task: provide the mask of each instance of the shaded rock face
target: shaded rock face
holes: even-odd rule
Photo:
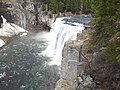
[[[2,24],[3,22],[3,20],[1,16],[1,15],[6,18],[8,22],[13,22],[11,14],[9,9],[7,8],[10,7],[9,4],[4,3],[2,0],[0,0],[0,33],[1,35],[2,30],[1,32],[2,28],[3,25]],[[4,37],[0,35],[0,48],[1,47],[7,43],[11,41],[11,38],[7,37]]]
[[[49,22],[47,18],[47,21],[44,21],[45,16],[44,15],[42,12],[40,4],[34,0],[16,0],[18,1],[5,2],[10,5],[11,5],[10,10],[11,10],[11,14],[13,18],[14,23],[22,27],[23,28],[24,28],[29,31],[34,31],[32,30],[36,31],[45,30],[50,28],[48,27],[51,20]]]
[[[61,68],[61,79],[57,82],[55,90],[120,90],[120,63],[114,62],[107,62],[106,63],[105,58],[102,54],[101,51],[94,50],[90,48],[85,48],[83,42],[87,39],[87,35],[85,31],[84,33],[80,34],[78,34],[78,37],[76,41],[68,41],[65,45],[63,51],[63,56]]]
[[[8,22],[13,22],[11,14],[9,9],[7,9],[11,6],[10,5],[3,2],[1,1],[3,0],[0,0],[0,28],[2,23],[3,23],[2,17],[1,19],[1,15],[5,17],[6,18]]]
[[[12,40],[13,36],[20,35],[22,35],[22,33],[27,32],[26,30],[10,22],[13,22],[12,18],[13,20],[11,13],[10,8],[9,10],[10,5],[8,2],[8,4],[4,2],[1,0],[0,1],[0,47],[1,47],[8,43]]]
[[[13,19],[15,24],[16,24],[24,28],[27,28],[33,25],[35,20],[34,11],[34,4],[33,0],[22,0],[18,1],[10,2],[5,2],[11,5],[13,7],[10,8]]]
[[[46,30],[50,30],[50,28],[51,24],[54,22],[54,18],[53,20],[54,16],[53,18],[49,18],[46,14],[46,17],[41,9],[41,7],[37,2],[36,4],[35,0],[9,0],[11,1],[3,0],[5,1],[1,0],[0,1],[0,15],[3,15],[7,20],[7,22],[11,22],[16,24],[17,25],[18,25],[27,30],[30,31],[34,30],[35,31]],[[2,19],[0,16],[0,24],[2,23]],[[37,6],[37,10],[36,12],[36,8]]]
[[[112,61],[110,62],[106,62],[103,56],[100,51],[96,53],[96,58],[95,56],[94,62],[93,60],[90,64],[90,68],[87,69],[87,73],[90,73],[94,78],[94,79],[96,82],[98,88],[101,88],[101,90],[120,90],[120,63]]]

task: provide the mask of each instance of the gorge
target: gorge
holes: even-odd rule
[[[96,3],[99,7],[98,9],[96,5],[94,13],[97,12],[96,16],[93,15],[94,19],[91,23],[91,15],[84,15],[80,13],[85,9],[87,10],[91,9],[85,5],[91,5],[91,0],[86,0],[83,2],[78,3],[84,6],[74,8],[73,6],[77,3],[73,2],[79,0],[70,0],[71,2],[66,3],[67,0],[63,3],[64,0],[59,0],[59,2],[52,2],[54,0],[50,0],[51,2],[43,2],[47,0],[4,0],[0,0],[0,15],[7,19],[8,22],[3,22],[3,17],[1,21],[0,36],[0,47],[1,45],[0,52],[0,90],[120,90],[120,63],[115,61],[114,59],[119,59],[119,57],[115,58],[111,56],[115,56],[119,54],[119,47],[114,51],[115,46],[119,46],[119,33],[118,33],[110,37],[115,30],[119,31],[119,19],[111,16],[117,15],[117,17],[119,13],[111,14],[109,8],[104,8],[107,7],[118,9],[114,1],[119,2],[116,0],[112,1],[110,0],[108,1],[102,0],[99,2],[95,0],[93,4]],[[107,61],[105,54],[102,52],[106,50],[107,46],[111,46],[113,48],[109,48],[107,55],[112,58],[113,60]],[[21,31],[26,33],[27,31],[27,36],[19,37]],[[61,11],[58,13],[57,9],[61,9],[61,8],[65,8],[62,11],[66,11],[62,13]],[[45,5],[45,11],[42,11],[41,4]],[[55,5],[63,5],[59,8],[56,8]],[[97,32],[91,39],[91,35],[96,31]],[[94,44],[96,44],[95,40],[97,40],[98,44],[95,48]],[[118,40],[117,42],[111,43],[111,41]],[[103,43],[102,40],[107,42],[107,44]],[[73,12],[77,8],[78,12]],[[53,12],[57,12],[57,14],[53,14]],[[54,9],[51,11],[47,11],[48,10]],[[79,13],[79,8],[81,10]],[[120,10],[115,10],[116,12]],[[108,15],[109,18],[105,16]],[[91,27],[88,26],[95,25]],[[79,1],[83,1],[85,0],[81,0]],[[91,44],[91,40],[93,44]],[[111,5],[114,4],[114,6]],[[71,10],[71,12],[68,11]],[[110,13],[109,14],[104,13]]]

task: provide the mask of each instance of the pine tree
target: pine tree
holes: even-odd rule
[[[106,57],[108,61],[113,60],[120,61],[120,37],[119,39],[120,35],[120,1],[118,0],[93,0],[93,7],[94,15],[93,15],[96,21],[96,30],[93,35],[93,39],[95,39],[92,41],[96,42],[97,47],[99,48],[100,47],[104,47],[102,46],[107,47],[105,48],[107,49],[103,50],[103,52]]]
[[[52,11],[53,13],[64,12],[70,12],[68,11],[73,12],[79,12],[81,8],[81,11],[86,12],[86,11],[90,11],[91,10],[90,5],[91,7],[91,0],[46,0],[48,1],[45,0],[44,2],[45,2],[47,3],[43,3],[43,6],[47,8],[42,10]],[[38,0],[41,1],[43,2],[42,0]]]

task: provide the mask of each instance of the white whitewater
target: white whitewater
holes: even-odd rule
[[[21,33],[20,37],[21,36],[27,35],[28,30],[27,32],[26,30],[22,28],[17,25],[16,25],[13,23],[8,23],[6,19],[1,15],[2,20],[3,18],[2,28],[0,28],[0,36],[5,37],[11,37],[15,35],[17,35]],[[5,43],[1,38],[0,41],[0,46],[1,48],[4,44],[5,46]]]
[[[1,38],[0,41],[0,47],[1,47],[6,44]]]
[[[54,22],[50,33],[51,35],[51,39],[48,46],[46,50],[42,52],[43,55],[47,55],[47,56],[52,58],[53,61],[50,62],[51,65],[61,65],[62,54],[62,50],[66,41],[71,40],[75,40],[77,36],[77,33],[80,32],[82,33],[82,30],[84,30],[84,25],[79,23],[73,22],[66,23],[65,19],[67,18],[63,17],[61,18],[57,18],[55,22]]]

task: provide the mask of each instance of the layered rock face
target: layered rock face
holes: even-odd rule
[[[83,44],[80,42],[76,43],[75,41],[68,41],[65,46],[63,50],[63,57],[61,67],[61,79],[58,81],[57,86],[55,90],[75,90],[76,84],[76,78],[78,73],[77,72],[77,66],[81,63],[77,62],[79,61],[79,51],[80,47],[79,45]]]
[[[11,13],[10,12],[12,11],[9,10],[10,4],[7,4],[1,0],[0,1],[0,47],[1,47],[8,43],[12,40],[13,36],[21,34],[21,36],[22,36],[24,32],[24,36],[26,31],[27,32],[26,30],[18,26],[13,23],[10,23],[14,21],[11,19],[13,19]],[[26,34],[27,36],[27,33]]]
[[[78,37],[76,41],[68,41],[65,45],[63,51],[63,55],[61,69],[61,77],[59,81],[57,82],[55,90],[119,90],[120,88],[120,63],[115,62],[111,61],[112,62],[107,62],[105,61],[105,57],[102,55],[101,50],[95,50],[90,48],[86,48],[84,45],[84,41],[87,39],[87,35],[86,30],[85,32],[81,34],[80,32],[78,35]]]
[[[53,18],[49,18],[47,15],[46,16],[42,10],[42,7],[39,1],[37,3],[36,0],[21,0],[19,1],[20,0],[13,2],[15,3],[9,2],[12,6],[11,11],[12,17],[13,15],[13,20],[16,22],[14,23],[26,29],[27,30],[31,31],[34,30],[38,31],[43,30],[49,30],[52,23],[53,23],[54,19],[53,20],[54,16]]]
[[[11,12],[11,14],[13,18],[14,23],[22,27],[27,29],[29,27],[34,24],[35,19],[34,12],[34,4],[33,0],[22,0],[18,1],[20,0],[16,1],[18,0],[15,0],[11,1],[8,2],[8,0],[6,3],[12,6],[9,8]]]
[[[84,39],[82,39],[86,37],[85,36],[83,37],[81,33],[77,34],[80,35],[79,41],[78,39],[74,41],[71,41],[71,40],[66,43],[63,49],[63,53],[62,57],[63,56],[62,60],[61,69],[61,79],[57,82],[57,86],[56,86],[55,90],[76,90],[78,85],[77,81],[77,77],[81,74],[82,76],[84,73],[84,71],[86,63],[85,62],[80,60],[81,59],[80,54],[81,48],[83,44]]]
[[[8,22],[13,22],[11,14],[9,9],[7,8],[10,7],[9,4],[4,3],[2,0],[0,0],[0,27],[3,27],[1,26],[3,22],[3,18],[2,20],[1,15],[5,17],[6,18]]]

